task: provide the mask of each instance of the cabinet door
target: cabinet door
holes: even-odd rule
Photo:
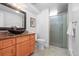
[[[17,44],[16,48],[17,47],[16,55],[18,56],[22,56],[27,55],[29,54],[28,50],[30,49],[28,48],[29,46],[28,42],[22,42],[24,43]]]
[[[11,46],[11,47],[6,48],[1,51],[3,56],[15,56],[15,46]]]
[[[32,53],[34,51],[35,47],[35,35],[33,34],[31,35],[29,35],[29,39],[30,45],[30,52]]]

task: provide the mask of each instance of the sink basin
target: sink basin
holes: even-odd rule
[[[13,34],[21,34],[26,30],[22,28],[18,28],[16,29],[11,28],[7,30],[9,31],[9,32]]]

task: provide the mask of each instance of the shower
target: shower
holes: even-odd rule
[[[66,36],[67,28],[67,6],[66,4],[66,9],[64,10],[63,8],[63,11],[59,12],[59,10],[55,10],[52,12],[50,12],[50,18],[49,16],[50,20],[50,35],[49,39],[50,37],[49,43],[50,45],[59,47],[63,48],[67,48],[67,34]],[[53,15],[53,13],[54,13],[54,14]]]

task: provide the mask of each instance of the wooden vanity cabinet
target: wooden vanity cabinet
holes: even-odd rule
[[[18,36],[12,37],[1,40],[0,41],[0,56],[27,56],[33,53],[35,48],[35,34],[27,34],[29,35],[24,35],[20,36],[22,35]]]
[[[16,53],[16,55],[19,56],[24,56],[25,55],[26,56],[31,54],[31,52],[32,54],[35,48],[35,35],[33,34],[31,34],[26,36],[21,37],[17,37],[16,39],[17,41],[16,50],[17,48]],[[19,42],[19,40],[20,40],[20,41]],[[22,40],[22,41],[21,42],[21,40]]]

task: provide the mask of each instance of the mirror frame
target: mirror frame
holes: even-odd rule
[[[21,28],[19,29],[24,29],[25,31],[26,27],[26,12],[24,12],[24,11],[13,6],[7,3],[0,3],[2,5],[12,9],[17,11],[23,14],[24,14],[24,26],[23,27],[25,28]],[[6,30],[10,29],[10,27],[0,27],[0,30]]]

